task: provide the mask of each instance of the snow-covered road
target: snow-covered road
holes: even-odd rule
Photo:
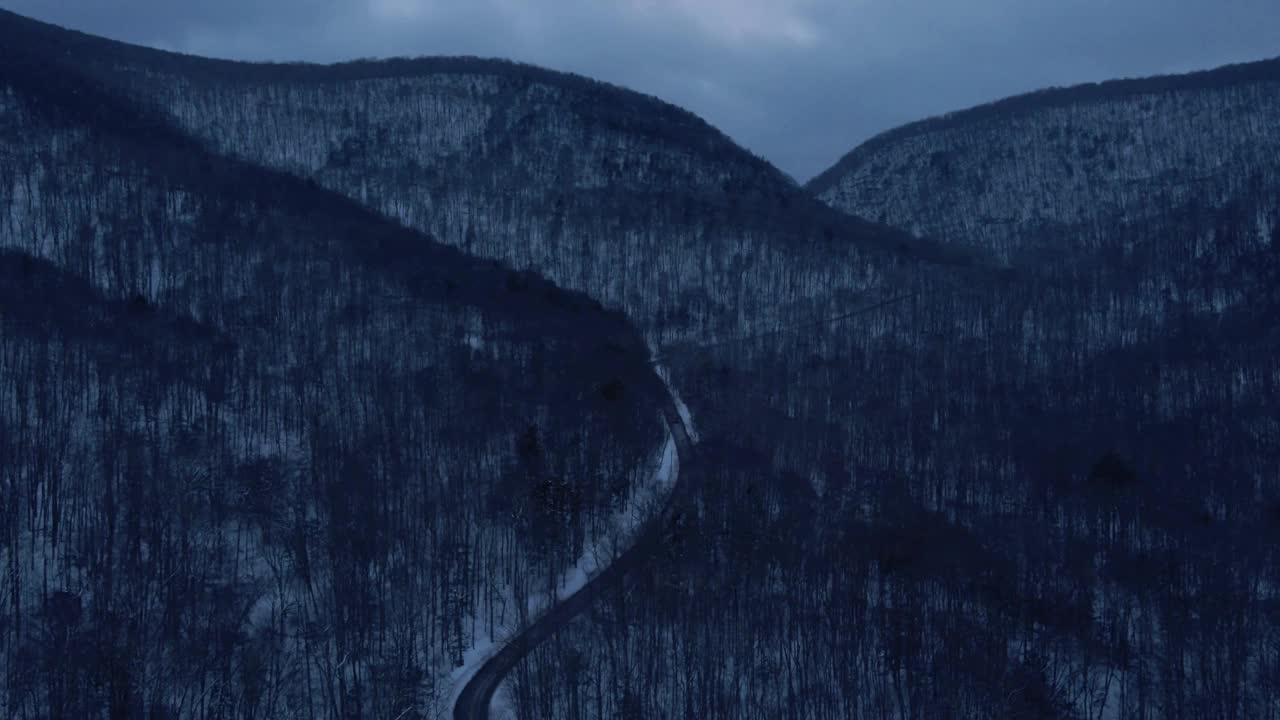
[[[620,587],[629,571],[642,565],[660,549],[664,529],[673,518],[677,499],[688,491],[693,447],[697,439],[689,410],[672,387],[665,369],[657,367],[665,395],[661,410],[669,434],[651,482],[640,490],[616,520],[625,534],[635,538],[634,544],[605,567],[600,567],[614,555],[608,548],[589,547],[571,571],[563,578],[553,600],[541,595],[535,619],[521,632],[512,631],[504,640],[479,643],[464,655],[464,664],[453,673],[447,698],[454,720],[487,720],[493,714],[500,716],[506,712],[495,700],[495,693],[510,670],[539,644],[586,609],[604,592]],[[657,500],[665,491],[666,499],[657,515],[645,515],[646,498]]]

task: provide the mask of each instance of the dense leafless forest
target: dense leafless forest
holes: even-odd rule
[[[3,714],[21,717],[287,715],[382,717],[430,700],[435,676],[491,628],[527,613],[526,597],[555,579],[584,548],[612,534],[612,511],[627,499],[660,439],[657,421],[640,388],[650,376],[642,341],[621,316],[533,277],[461,255],[305,183],[213,156],[74,77],[24,66],[10,55],[3,66],[4,296],[0,449],[4,461]]]
[[[651,563],[532,652],[508,679],[502,695],[515,718],[1280,718],[1280,365],[1280,149],[1273,130],[1280,64],[1269,62],[1188,76],[1041,92],[897,130],[863,146],[804,188],[684,110],[619,88],[513,63],[463,58],[271,66],[206,60],[115,43],[0,14],[0,86],[0,713],[16,717],[439,717],[470,652],[528,623],[588,552],[615,556],[665,453],[655,356],[697,420],[697,482]]]

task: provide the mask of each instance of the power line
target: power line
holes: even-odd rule
[[[848,312],[806,323],[799,324],[785,328],[707,343],[693,345],[684,349],[676,348],[674,352],[685,351],[704,350],[727,345],[750,342],[774,336],[788,334],[815,327],[833,324],[854,317],[870,313],[918,296],[919,292],[912,293],[896,296],[883,301]],[[668,349],[651,359],[652,364],[662,362],[666,357],[672,354],[673,350]]]

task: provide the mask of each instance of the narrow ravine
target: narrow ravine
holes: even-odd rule
[[[512,638],[477,670],[458,695],[452,711],[454,720],[488,720],[491,703],[496,690],[515,666],[540,644],[566,625],[604,595],[621,587],[630,573],[643,565],[660,551],[665,530],[676,516],[681,499],[688,493],[697,470],[692,461],[696,436],[688,410],[666,379],[666,374],[658,367],[657,375],[664,379],[661,387],[664,394],[661,411],[677,454],[676,475],[669,494],[660,512],[647,522],[631,547],[606,568],[583,585],[579,590],[548,609],[536,620]]]

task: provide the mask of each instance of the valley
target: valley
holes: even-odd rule
[[[12,717],[531,718],[1062,718],[1266,718],[1280,712],[1280,365],[1280,150],[1274,125],[1280,63],[1271,60],[1182,75],[1045,90],[905,126],[868,141],[802,186],[697,116],[662,100],[594,80],[503,60],[439,57],[315,65],[214,60],[119,43],[0,11],[0,603],[0,715]]]

